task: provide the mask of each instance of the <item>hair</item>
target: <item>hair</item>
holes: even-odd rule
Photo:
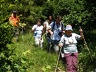
[[[41,23],[41,19],[36,19],[38,20],[36,21]]]
[[[13,11],[13,14],[16,14],[17,12],[18,11]]]
[[[57,14],[56,19],[62,20],[62,16],[58,15]]]

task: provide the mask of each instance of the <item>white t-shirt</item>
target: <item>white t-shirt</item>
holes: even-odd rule
[[[46,25],[46,32],[47,34],[47,30],[50,29],[50,26],[48,22],[46,21],[42,24]]]
[[[64,47],[63,45],[64,51],[64,53],[73,53],[78,52],[77,47],[77,40],[79,40],[81,36],[75,33],[72,33],[72,36],[68,37],[65,33],[61,38],[60,43],[63,43]]]
[[[40,38],[41,37],[42,31],[43,30],[43,26],[42,25],[38,26],[38,25],[35,25],[32,28],[33,31],[35,29],[35,31],[34,31],[34,37]],[[36,29],[35,29],[36,28]]]

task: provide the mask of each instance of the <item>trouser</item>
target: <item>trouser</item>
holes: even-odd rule
[[[77,63],[78,57],[78,53],[67,53],[69,54],[65,54],[66,64],[66,72],[77,72]]]
[[[50,35],[49,37],[46,33],[45,36],[47,43],[47,49],[49,53],[51,50],[52,45],[52,41],[50,37]]]
[[[14,27],[12,28],[13,32],[13,35],[17,40],[19,36],[19,27]]]
[[[41,47],[42,49],[43,43],[43,37],[42,39],[40,38],[35,37],[35,44]]]
[[[52,48],[54,48],[55,52],[58,52],[59,50],[59,46],[58,45],[59,41],[55,40],[52,40]]]

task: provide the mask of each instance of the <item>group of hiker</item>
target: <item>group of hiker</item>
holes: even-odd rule
[[[57,53],[59,53],[61,47],[63,50],[64,56],[62,57],[65,57],[66,61],[66,72],[77,72],[77,65],[78,55],[77,44],[77,40],[83,39],[83,30],[81,29],[79,30],[80,34],[81,35],[74,33],[73,34],[73,30],[71,25],[70,24],[66,25],[66,26],[65,28],[64,23],[61,22],[62,18],[63,17],[59,15],[57,16],[56,17],[54,21],[52,21],[52,17],[51,19],[49,15],[47,19],[43,24],[42,26],[41,24],[41,20],[38,21],[37,19],[37,24],[32,27],[32,31],[34,31],[35,44],[40,45],[41,49],[43,45],[44,40],[43,42],[43,33],[45,36],[46,40],[48,43],[48,50],[50,49],[50,45],[51,43],[52,47],[51,49],[55,49],[53,50]]]
[[[77,41],[81,39],[83,39],[83,30],[81,29],[79,30],[80,34],[81,35],[74,33],[73,34],[73,30],[71,24],[66,25],[66,28],[63,22],[62,21],[62,16],[58,15],[57,15],[54,20],[53,20],[52,16],[48,16],[46,20],[46,21],[43,22],[43,26],[41,20],[42,19],[37,19],[37,20],[36,24],[32,26],[32,32],[34,32],[34,41],[36,45],[40,46],[41,49],[43,46],[43,41],[44,43],[43,36],[45,35],[46,40],[48,43],[48,50],[52,49],[55,51],[53,52],[59,53],[60,49],[62,48],[66,62],[66,72],[77,72],[77,66],[78,56]],[[20,19],[16,16],[16,12],[13,12],[11,17],[9,19],[10,23],[14,25],[15,27],[15,28],[17,27],[19,22],[20,22]],[[50,49],[49,47],[50,43],[52,45]],[[16,29],[17,31],[18,29],[18,28]]]

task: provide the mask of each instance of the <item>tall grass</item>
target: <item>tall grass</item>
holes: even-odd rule
[[[35,46],[34,43],[34,39],[32,34],[30,33],[29,33],[25,35],[21,35],[19,38],[19,41],[17,42],[15,42],[12,44],[7,45],[9,49],[14,50],[14,56],[10,58],[15,59],[16,63],[15,64],[15,68],[18,69],[18,72],[54,72],[55,68],[58,55],[54,53],[48,53],[45,48],[41,49],[41,48]],[[64,66],[60,60],[59,65],[59,67],[63,70],[64,70]],[[17,60],[19,61],[16,61]]]
[[[46,44],[47,44],[44,37],[44,48],[42,48],[42,49],[34,45],[34,41],[33,34],[29,33],[28,34],[22,35],[20,35],[19,40],[18,42],[15,42],[11,44],[8,44],[7,47],[12,51],[13,51],[12,55],[10,55],[8,59],[11,61],[11,65],[9,66],[7,66],[7,70],[10,71],[12,70],[12,72],[54,72],[57,60],[58,55],[55,53],[50,53],[45,49],[47,49]],[[95,54],[96,48],[95,50],[96,46],[94,42],[94,44],[90,42],[89,44],[88,42],[88,46],[91,52],[90,54],[83,45],[84,44],[81,40],[81,44],[80,42],[78,48],[80,48],[79,51],[79,57],[78,68],[78,72],[93,72],[94,68],[95,70],[96,64],[96,52]],[[64,72],[65,70],[65,64],[62,63],[62,61],[59,61],[59,65],[58,65]]]

